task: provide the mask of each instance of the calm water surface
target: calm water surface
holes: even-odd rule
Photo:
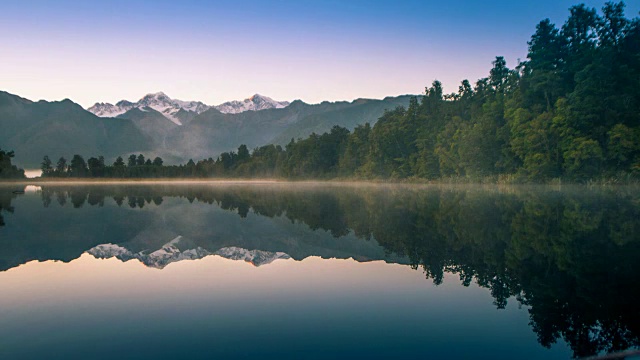
[[[636,189],[595,190],[584,188],[507,188],[260,184],[60,185],[27,188],[24,194],[13,193],[17,185],[0,185],[0,358],[32,359],[49,358],[323,358],[419,358],[564,359],[639,347],[640,341],[640,195]]]

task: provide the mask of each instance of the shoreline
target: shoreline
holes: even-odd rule
[[[298,180],[269,178],[265,179],[237,178],[222,179],[218,178],[29,178],[25,179],[0,179],[0,186],[9,185],[32,185],[36,186],[47,185],[177,185],[292,185],[349,185],[378,186],[442,186],[463,187],[467,186],[480,187],[545,187],[560,188],[564,187],[605,188],[615,188],[620,187],[627,188],[640,187],[640,182],[614,182],[590,181],[586,183],[554,181],[545,183],[529,183],[490,181],[452,181],[411,179],[397,180],[367,179],[302,179]]]

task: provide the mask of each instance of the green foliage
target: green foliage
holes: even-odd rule
[[[71,177],[86,177],[89,173],[87,168],[87,164],[82,156],[75,154],[72,159],[69,168],[69,172]]]
[[[52,174],[54,170],[52,166],[52,162],[49,157],[50,156],[44,156],[41,166],[42,175],[44,176],[48,176]]]
[[[343,154],[342,155],[339,160],[340,175],[350,175],[355,173],[366,163],[369,150],[369,138],[371,131],[371,127],[369,123],[364,124],[366,125],[360,125],[355,128],[352,135],[348,137]]]
[[[152,163],[152,165],[157,166],[162,166],[163,164],[163,160],[159,157],[155,157]]]
[[[122,157],[120,156],[119,155],[113,165],[115,167],[124,167],[125,165]]]
[[[627,168],[640,165],[640,128],[630,128],[623,124],[616,124],[608,133],[607,153],[608,160],[618,168]]]
[[[11,160],[14,156],[14,151],[5,151],[0,148],[0,179],[6,179],[25,178],[24,170],[17,168],[14,164],[13,166]]]
[[[68,173],[67,161],[64,157],[60,157],[56,165],[56,168],[54,172],[54,175],[59,177],[66,176]]]
[[[571,142],[570,147],[564,152],[565,164],[564,164],[567,174],[580,179],[587,179],[596,175],[600,169],[603,159],[603,154],[599,144],[594,140],[581,137],[575,139]]]
[[[139,154],[137,158],[136,159],[136,164],[137,166],[141,166],[145,165],[145,158],[143,154]]]
[[[88,169],[88,173],[90,177],[103,177],[104,175],[106,165],[105,167],[104,156],[97,157],[99,158],[92,157],[87,161]]]
[[[370,177],[405,177],[411,173],[411,155],[416,153],[416,132],[411,121],[412,117],[407,115],[406,109],[399,107],[391,111],[387,111],[378,121],[371,131],[369,138],[370,144],[368,158],[363,173]]]
[[[246,145],[243,144],[239,146],[238,150],[237,157],[236,161],[239,163],[245,162],[249,160],[250,158],[250,154]]]

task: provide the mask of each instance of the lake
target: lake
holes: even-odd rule
[[[47,184],[27,187],[25,194],[13,193],[24,186],[0,184],[0,359],[131,358],[387,358],[563,359],[637,348],[640,344],[640,193],[634,188],[450,186],[284,183],[199,183]]]

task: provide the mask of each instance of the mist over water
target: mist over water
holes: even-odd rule
[[[375,358],[406,357],[511,359],[578,357],[639,347],[640,315],[637,309],[640,244],[640,199],[635,188],[602,190],[574,187],[425,186],[372,184],[233,182],[132,183],[104,183],[42,184],[18,195],[14,185],[0,185],[0,282],[4,294],[0,301],[0,356],[6,358],[72,357],[111,358],[124,354],[138,358],[200,357],[333,358],[362,357]]]

